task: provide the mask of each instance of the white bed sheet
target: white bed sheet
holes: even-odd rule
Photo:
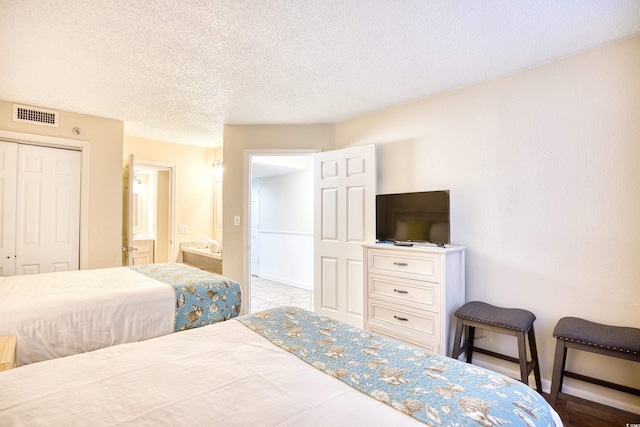
[[[0,335],[17,334],[17,360],[18,366],[93,350],[122,343],[138,341],[163,335],[173,332],[175,312],[175,294],[170,286],[124,267],[4,277],[0,277]]]
[[[192,426],[196,425],[249,426],[410,426],[423,424],[323,373],[274,345],[235,320],[224,322],[150,340],[107,348],[93,352],[31,365],[4,372],[0,375],[0,426],[86,426],[90,425],[159,426]]]

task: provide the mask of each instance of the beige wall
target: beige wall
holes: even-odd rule
[[[179,242],[196,241],[203,237],[213,237],[213,177],[212,164],[215,157],[215,150],[213,149],[160,141],[125,135],[124,139],[123,156],[134,154],[134,161],[140,161],[144,160],[172,164],[176,166],[176,213],[175,224],[177,244],[175,248],[179,248]],[[178,234],[179,224],[188,225],[188,234]]]
[[[286,150],[316,149],[322,151],[333,149],[334,139],[334,125],[271,125],[257,126],[227,125],[224,129],[224,140],[223,153],[224,161],[223,204],[224,208],[223,219],[223,234],[224,238],[223,253],[223,274],[228,277],[240,283],[246,296],[247,283],[245,283],[244,272],[249,260],[244,250],[246,222],[245,214],[246,208],[245,179],[248,173],[245,169],[245,155],[247,151]],[[241,216],[241,226],[233,226],[233,217],[237,215]]]
[[[12,118],[14,102],[0,100],[0,130],[88,142],[90,155],[89,159],[88,192],[88,223],[87,236],[88,243],[86,268],[112,267],[121,265],[121,215],[122,208],[121,179],[123,132],[123,122],[115,120],[62,111],[59,112],[59,128],[13,122]],[[77,126],[81,132],[78,136],[71,130]],[[83,163],[83,169],[88,166]],[[35,106],[45,108],[48,106]]]
[[[640,327],[640,192],[640,37],[635,37],[533,69],[493,81],[471,86],[341,123],[336,128],[336,148],[371,143],[378,144],[378,193],[443,189],[451,189],[451,242],[467,246],[467,300],[481,300],[501,306],[525,308],[534,312],[543,379],[550,380],[554,353],[553,327],[562,316],[576,316],[607,324]],[[586,354],[570,355],[568,367],[640,388],[640,369],[628,361],[607,360]],[[608,392],[604,402],[640,412],[638,400],[622,393]],[[493,336],[490,347],[513,349],[515,343]],[[565,383],[568,391],[577,383],[582,393],[593,388],[569,379]]]

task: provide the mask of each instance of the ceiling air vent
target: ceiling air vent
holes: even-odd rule
[[[59,127],[59,113],[56,111],[33,107],[18,105],[13,105],[13,121],[53,127]]]

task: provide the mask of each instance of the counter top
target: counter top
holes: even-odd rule
[[[200,255],[220,260],[222,259],[222,257],[221,253],[212,253],[209,249],[205,248],[201,248],[188,246],[189,247],[181,246],[181,251],[199,255]]]

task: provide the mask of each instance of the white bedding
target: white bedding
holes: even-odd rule
[[[22,276],[0,277],[0,335],[17,334],[17,360],[18,366],[93,350],[117,344],[142,340],[174,332],[175,293],[170,286],[124,267],[90,270],[83,270]]]
[[[277,347],[235,320],[224,322],[150,340],[107,348],[93,352],[31,365],[0,373],[0,426],[88,426],[92,425],[167,426],[356,426],[410,426],[423,424],[319,371],[293,355]]]

